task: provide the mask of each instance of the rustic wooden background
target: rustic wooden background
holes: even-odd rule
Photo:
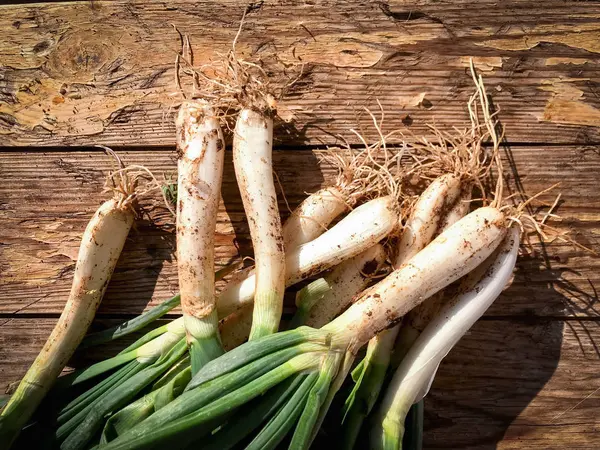
[[[472,56],[500,110],[507,133],[507,155],[513,158],[518,179],[529,194],[561,181],[560,226],[578,242],[600,252],[600,1],[490,1],[486,0],[344,1],[308,1],[300,2],[256,2],[251,9],[238,48],[246,54],[280,53],[282,59],[305,63],[304,74],[281,107],[288,122],[278,125],[275,167],[292,207],[335,175],[332,168],[318,162],[313,150],[340,142],[339,134],[356,143],[348,130],[353,127],[372,133],[362,107],[376,108],[379,100],[386,112],[386,128],[426,132],[426,124],[435,122],[438,127],[466,126],[465,103],[473,88],[466,68]],[[237,29],[244,1],[86,1],[0,5],[0,377],[2,389],[21,377],[53,327],[69,290],[79,238],[89,217],[104,197],[100,190],[111,161],[93,144],[111,145],[127,163],[143,163],[157,173],[175,174],[173,110],[180,100],[174,89],[174,60],[181,43],[173,25],[190,37],[197,65],[228,49]],[[600,260],[558,240],[519,262],[515,282],[442,364],[426,405],[426,448],[600,449],[600,369],[597,291],[600,281]],[[97,328],[134,315],[177,292],[172,221],[159,202],[146,202],[143,216],[125,249],[98,315]],[[226,168],[217,233],[219,265],[250,250],[248,233],[230,161]],[[91,360],[114,349],[103,349],[83,356]]]

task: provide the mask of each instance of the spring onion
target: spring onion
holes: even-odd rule
[[[101,205],[88,224],[82,238],[74,273],[73,283],[69,297],[62,313],[49,338],[0,415],[0,441],[2,447],[9,448],[50,389],[83,338],[101,301],[134,220],[135,213],[132,204],[136,196],[132,183],[127,182],[126,172],[121,172],[122,192],[115,190],[115,196]]]
[[[352,257],[373,246],[390,233],[396,227],[398,220],[396,201],[392,196],[385,196],[367,202],[357,207],[334,226],[317,238],[287,253],[286,258],[286,286],[289,286],[326,270]],[[217,302],[220,317],[225,317],[235,311],[248,305],[253,300],[255,283],[255,276],[252,272],[247,278],[233,283],[229,283],[219,295]]]
[[[272,114],[266,110],[261,111],[255,107],[242,109],[237,120],[234,136],[233,151],[234,167],[250,229],[256,264],[256,269],[253,319],[250,340],[278,331],[282,311],[285,282],[285,256],[281,224],[272,172],[272,157],[273,123]]]
[[[206,103],[197,101],[184,103],[180,108],[176,122],[178,152],[177,249],[177,259],[181,301],[191,358],[192,370],[194,374],[207,362],[223,353],[218,331],[218,321],[215,303],[214,257],[214,237],[221,186],[225,146],[219,122],[212,107]]]
[[[389,450],[401,448],[402,439],[404,431],[404,419],[411,405],[426,395],[441,361],[458,341],[487,309],[500,294],[511,278],[518,251],[520,229],[513,227],[498,250],[472,274],[466,283],[483,276],[478,282],[447,304],[427,326],[413,345],[395,373],[380,407],[371,434],[371,448]]]

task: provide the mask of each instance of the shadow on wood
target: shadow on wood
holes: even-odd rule
[[[566,325],[579,343],[582,353],[586,353],[576,330],[569,322],[554,319],[577,310],[593,310],[598,300],[597,295],[590,295],[563,277],[563,271],[553,269],[551,258],[542,242],[539,253],[534,252],[518,259],[513,284],[495,301],[492,311],[506,311],[511,296],[528,298],[519,294],[522,288],[528,289],[534,280],[547,280],[546,284],[536,283],[535,297],[544,299],[545,318],[536,314],[536,308],[523,308],[526,315],[517,317],[485,315],[450,353],[448,357],[441,365],[431,391],[425,402],[425,427],[424,448],[495,449],[499,443],[526,438],[527,426],[519,431],[521,415],[556,373],[561,356]],[[510,147],[505,141],[504,148],[510,171],[506,195],[514,195],[517,203],[527,199]],[[523,420],[538,425],[548,425],[547,418],[527,417]],[[581,329],[592,343],[596,356],[600,354],[591,334],[583,324]],[[533,216],[535,212],[530,206],[529,212]],[[454,436],[450,444],[448,436]]]
[[[497,319],[489,316],[478,322],[450,353],[448,357],[441,365],[431,391],[425,402],[425,448],[492,449],[503,439],[510,426],[552,377],[559,363],[565,322],[560,321],[521,317]],[[567,299],[555,289],[553,285],[548,285],[545,293],[554,310],[562,310]],[[502,307],[502,301],[511,295],[510,287],[497,301],[496,306]],[[518,270],[516,278],[522,278],[525,270]],[[447,439],[449,435],[454,436],[449,448]]]
[[[553,378],[564,350],[563,337],[568,335],[578,348],[576,352],[586,358],[591,351],[595,360],[600,354],[594,333],[589,327],[598,325],[595,321],[576,321],[577,327],[570,321],[562,321],[554,319],[573,309],[573,295],[592,310],[598,301],[597,296],[586,293],[562,277],[562,272],[554,269],[545,252],[541,258],[519,258],[513,285],[505,291],[495,303],[495,309],[502,310],[511,295],[519,295],[512,287],[526,285],[536,278],[551,279],[538,295],[546,298],[548,317],[535,316],[533,308],[530,315],[511,317],[484,316],[451,352],[440,368],[431,392],[425,403],[425,448],[494,449],[499,442],[521,441],[525,439],[532,426],[559,426],[554,422],[562,413],[560,409],[569,411],[562,403],[558,409],[545,408],[554,418],[550,421],[535,406],[530,412],[526,410],[542,389],[569,389],[573,386],[547,387],[547,383]],[[578,405],[577,400],[572,400],[573,408]],[[450,446],[447,439],[449,435],[453,438]]]

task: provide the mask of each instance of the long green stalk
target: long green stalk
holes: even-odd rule
[[[287,348],[293,348],[300,344],[313,343],[323,345],[327,342],[328,334],[319,330],[313,330],[307,327],[300,327],[300,328],[267,336],[261,339],[259,343],[250,341],[239,347],[228,352],[217,360],[211,362],[205,366],[201,372],[194,376],[186,390],[191,390],[205,383],[243,367],[248,364]]]
[[[157,334],[154,330],[150,332],[124,351],[113,357],[95,364],[85,369],[76,371],[59,379],[59,384],[60,388],[70,387],[84,382],[121,366],[131,361],[135,360],[141,363],[153,363],[185,337],[185,331],[183,319],[179,318],[169,323],[161,328],[161,332]]]
[[[315,279],[310,283],[297,292],[295,300],[297,309],[289,325],[290,329],[293,329],[305,324],[312,308],[316,303],[323,300],[324,296],[332,290],[331,286],[326,277]]]
[[[315,384],[310,391],[303,412],[299,419],[289,447],[290,449],[297,450],[308,449],[312,441],[314,427],[318,420],[321,408],[326,400],[331,384],[338,370],[341,355],[333,353],[326,356],[323,363],[320,368],[318,378]]]
[[[363,360],[364,364],[353,371],[352,376],[355,384],[343,407],[344,413],[343,417],[342,438],[341,448],[350,450],[354,447],[364,421],[374,406],[380,393],[390,360],[390,356],[394,343],[394,339],[399,330],[396,326],[380,333],[369,342],[377,344],[368,346],[367,355]]]
[[[290,399],[279,410],[275,416],[271,419],[246,448],[246,450],[271,450],[276,448],[286,436],[302,413],[308,399],[308,395],[317,382],[319,374],[315,372],[304,376],[296,376],[296,378],[302,379],[302,382],[297,388]]]
[[[96,433],[102,428],[104,417],[128,404],[143,389],[148,386],[159,377],[180,358],[186,353],[186,344],[181,340],[172,350],[150,366],[146,367],[126,380],[111,391],[94,402],[93,406],[85,416],[69,434],[61,445],[61,450],[77,450],[85,448]],[[63,436],[61,426],[57,433],[57,437],[60,441]]]
[[[57,420],[57,424],[61,425],[66,423],[76,416],[82,413],[81,419],[85,416],[95,401],[107,392],[109,392],[129,377],[142,370],[145,366],[136,361],[132,361],[119,369],[102,381],[70,402],[60,410]]]
[[[143,328],[166,314],[180,304],[180,295],[178,294],[138,316],[117,326],[98,332],[89,334],[84,338],[78,349],[82,350],[87,348],[122,338]]]
[[[289,404],[288,401],[292,395],[303,395],[298,393],[300,386],[305,380],[308,375],[299,375],[285,381],[275,388],[269,391],[261,398],[255,400],[247,405],[238,412],[235,417],[217,431],[216,433],[202,441],[204,450],[229,450],[235,447],[238,443],[246,438],[255,430],[264,423],[268,422],[285,405]],[[316,373],[314,377],[316,380]]]
[[[266,372],[254,370],[250,377],[244,367],[233,373],[207,383],[198,388],[183,394],[170,404],[151,416],[136,427],[102,448],[111,449],[153,448],[166,444],[184,446],[189,444],[203,435],[209,433],[211,429],[203,426],[259,396],[295,374],[315,368],[318,364],[318,356],[311,351],[294,357]]]
[[[180,395],[191,378],[191,370],[189,357],[186,357],[176,364],[170,372],[169,377],[159,380],[154,386],[152,391],[143,397],[128,405],[110,417],[105,424],[102,434],[100,443],[105,444],[109,442],[141,422],[152,414],[172,401]]]

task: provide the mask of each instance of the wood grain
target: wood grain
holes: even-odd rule
[[[570,448],[592,449],[600,447],[600,431],[596,418],[596,411],[600,404],[600,360],[598,356],[598,344],[600,340],[600,322],[589,320],[585,321],[537,320],[532,322],[505,319],[479,321],[442,363],[431,391],[426,400],[426,416],[425,449],[532,449],[562,449],[565,442],[570,442]],[[36,355],[54,324],[53,319],[29,319],[19,318],[0,323],[0,386],[3,390],[8,384],[19,379]],[[89,350],[75,360],[77,365],[110,356],[126,343],[105,347]],[[106,325],[115,321],[104,321]]]
[[[562,448],[593,449],[600,447],[600,430],[595,412],[600,405],[600,387],[598,341],[599,321],[545,321],[537,322],[493,320],[477,323],[467,337],[463,338],[442,364],[430,395],[426,400],[426,425],[425,448],[480,449],[558,449]]]
[[[376,111],[378,99],[386,112],[387,129],[409,128],[420,133],[429,121],[443,127],[465,123],[465,104],[473,88],[467,69],[469,57],[473,57],[498,105],[511,142],[599,143],[600,115],[600,18],[597,2],[561,1],[447,1],[421,0],[410,4],[394,1],[375,2],[355,1],[261,2],[247,15],[245,27],[236,49],[245,56],[268,61],[276,54],[284,65],[304,66],[303,76],[290,90],[280,109],[285,120],[275,132],[279,142],[285,145],[335,143],[339,135],[356,142],[349,129],[355,126],[369,136],[375,134],[364,106]],[[175,142],[171,112],[181,99],[174,86],[174,62],[181,43],[173,27],[190,36],[196,67],[210,62],[229,49],[246,2],[234,0],[219,3],[183,0],[166,2],[124,1],[67,2],[0,7],[0,131],[3,146],[42,146],[103,144],[132,146],[165,145]],[[298,72],[290,68],[284,78],[288,81]]]
[[[472,90],[467,61],[472,57],[501,113],[517,172],[509,177],[513,191],[518,180],[529,195],[560,181],[561,187],[540,199],[550,204],[561,191],[559,229],[581,244],[600,252],[600,9],[599,2],[491,0],[341,1],[257,2],[249,12],[237,49],[243,56],[262,61],[271,69],[274,55],[289,66],[280,84],[296,76],[301,64],[304,73],[278,106],[283,119],[276,124],[275,168],[292,209],[308,193],[334,180],[335,168],[319,161],[311,148],[340,143],[341,137],[358,144],[351,127],[372,138],[375,133],[364,107],[379,111],[378,100],[386,113],[384,128],[425,132],[427,122],[441,128],[466,125],[465,104]],[[196,66],[208,63],[229,49],[246,2],[111,0],[0,6],[0,346],[0,392],[23,375],[52,329],[69,291],[81,233],[94,210],[107,196],[102,193],[104,174],[113,167],[109,159],[90,145],[114,145],[127,163],[144,164],[160,176],[175,174],[173,113],[181,99],[174,86],[174,61],[181,44],[173,26],[190,37]],[[600,406],[599,312],[597,291],[600,280],[600,259],[559,240],[519,260],[514,282],[443,362],[426,404],[425,449],[600,449],[597,411]],[[142,202],[142,213],[122,255],[93,327],[99,330],[134,315],[178,292],[172,221],[157,194]],[[219,267],[239,255],[251,255],[250,239],[229,156],[226,165],[216,238]],[[89,350],[71,362],[77,367],[114,354],[125,342]],[[280,211],[287,216],[286,203],[280,198]],[[290,313],[293,292],[288,296],[286,314]]]
[[[110,159],[100,151],[55,152],[35,153],[16,151],[0,153],[0,269],[0,314],[59,314],[70,288],[80,237],[90,216],[107,195],[102,192],[105,173],[112,168]],[[546,254],[521,259],[513,288],[488,312],[493,315],[575,316],[598,315],[596,290],[600,279],[600,260],[568,243],[556,241],[546,248]],[[542,149],[535,147],[514,147],[512,152],[524,190],[531,195],[557,182],[562,183],[558,191],[540,198],[551,204],[557,192],[563,193],[559,210],[562,221],[556,224],[562,231],[571,231],[571,238],[600,252],[600,194],[596,188],[600,166],[600,147],[565,146]],[[142,204],[143,213],[125,248],[98,314],[135,314],[175,294],[178,288],[176,265],[173,260],[174,238],[171,218],[157,193]],[[228,151],[223,181],[223,200],[219,208],[216,257],[219,267],[238,255],[251,255],[250,238]],[[274,165],[292,209],[306,194],[332,182],[336,172],[332,166],[318,160],[314,152],[307,150],[274,151]],[[144,164],[157,174],[173,175],[175,165],[171,148],[160,151],[121,152],[121,157],[127,164]],[[280,195],[280,211],[287,217],[287,207]]]

